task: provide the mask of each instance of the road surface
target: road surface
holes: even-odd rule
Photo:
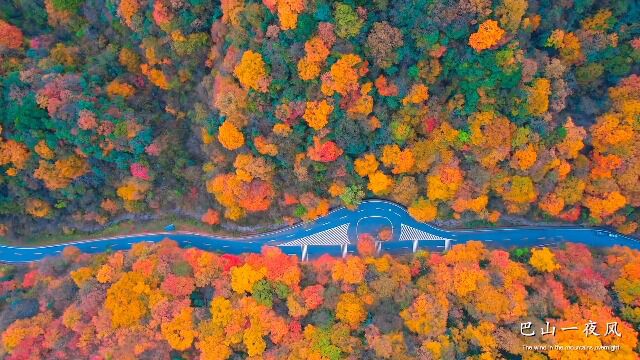
[[[334,255],[342,255],[356,251],[356,241],[358,234],[376,231],[383,227],[392,228],[392,239],[380,244],[380,250],[387,252],[410,252],[418,248],[425,248],[432,251],[443,251],[451,246],[473,240],[485,241],[489,247],[523,247],[556,246],[566,242],[577,242],[596,247],[604,247],[618,245],[640,250],[640,241],[605,229],[577,227],[502,228],[459,230],[447,230],[417,221],[410,216],[404,207],[389,201],[372,199],[365,201],[354,211],[342,207],[315,221],[302,223],[273,232],[251,236],[232,238],[215,235],[175,231],[138,234],[71,242],[67,243],[35,247],[17,247],[0,245],[0,262],[26,262],[37,261],[47,256],[57,255],[67,246],[72,245],[87,253],[96,253],[108,250],[125,250],[139,242],[158,242],[168,237],[176,241],[183,247],[195,247],[205,250],[236,254],[246,252],[259,252],[263,245],[280,246],[285,253],[301,255],[305,258],[327,253]]]

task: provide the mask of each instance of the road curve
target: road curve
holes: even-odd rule
[[[237,254],[245,252],[259,252],[263,245],[280,246],[285,253],[301,255],[303,245],[307,245],[304,250],[310,257],[325,253],[339,255],[356,251],[355,242],[359,233],[369,232],[384,226],[392,229],[392,239],[381,244],[381,250],[389,252],[409,252],[416,246],[433,250],[444,250],[450,246],[473,240],[485,241],[489,247],[522,247],[555,246],[568,242],[576,242],[595,247],[624,246],[640,250],[640,240],[600,228],[568,227],[536,227],[457,230],[447,230],[414,220],[402,206],[386,200],[371,199],[363,201],[357,209],[337,208],[327,215],[312,222],[305,222],[273,232],[236,238],[207,234],[175,231],[138,234],[71,242],[67,243],[34,247],[17,247],[0,245],[0,262],[31,262],[61,253],[64,247],[71,245],[78,247],[82,252],[95,253],[110,250],[127,250],[136,242],[157,242],[168,237],[176,241],[183,247],[195,247],[205,250]]]

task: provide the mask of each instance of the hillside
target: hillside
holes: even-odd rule
[[[98,228],[123,219],[140,219],[174,214],[198,219],[208,225],[270,226],[317,218],[338,205],[354,206],[367,197],[387,198],[408,206],[413,217],[425,221],[441,220],[460,225],[499,224],[503,218],[520,218],[530,222],[560,221],[608,225],[628,234],[637,231],[640,200],[640,81],[638,63],[640,59],[640,8],[635,1],[467,1],[377,1],[272,0],[260,2],[237,0],[25,0],[0,3],[0,234],[12,239]]]
[[[364,238],[358,246],[360,255],[339,259],[324,256],[304,264],[274,248],[264,248],[262,254],[224,255],[194,249],[181,249],[169,238],[158,244],[136,243],[130,251],[90,255],[69,246],[61,256],[28,265],[3,265],[0,269],[0,356],[8,360],[29,359],[453,359],[638,359],[638,327],[640,323],[640,252],[618,247],[595,253],[582,245],[568,244],[565,249],[518,249],[511,252],[486,249],[480,241],[456,246],[445,254],[421,252],[412,257],[373,256],[373,243]],[[524,345],[616,345],[615,351],[530,351]],[[541,333],[547,322],[556,329],[555,335]],[[590,322],[594,322],[594,333],[583,332]],[[606,324],[615,324],[617,333]]]

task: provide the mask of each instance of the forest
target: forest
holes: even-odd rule
[[[363,236],[358,243],[358,255],[343,259],[324,256],[308,262],[300,262],[297,256],[287,256],[275,247],[264,247],[261,254],[223,255],[192,248],[184,249],[168,238],[157,244],[137,243],[131,250],[90,255],[68,246],[61,255],[28,265],[0,265],[0,357],[8,360],[29,359],[250,359],[330,360],[341,359],[466,359],[489,360],[501,359],[638,360],[638,331],[640,324],[640,252],[619,246],[596,252],[580,244],[567,244],[565,248],[516,249],[510,252],[486,248],[480,241],[454,246],[447,254],[422,252],[406,256],[375,256],[371,236]],[[616,346],[616,351],[526,351],[523,345],[561,345]]]
[[[536,223],[561,222],[608,226],[628,235],[637,232],[640,213],[640,118],[640,4],[631,0],[402,0],[346,1],[304,0],[9,0],[0,2],[0,235],[17,240],[41,233],[97,229],[122,220],[173,214],[197,219],[215,230],[228,224],[248,226],[283,225],[315,219],[337,206],[356,207],[364,198],[386,198],[406,206],[416,219],[462,226],[502,224],[521,219]]]

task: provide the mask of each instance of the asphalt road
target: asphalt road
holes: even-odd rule
[[[220,236],[176,231],[138,234],[71,242],[62,244],[34,247],[16,247],[0,245],[0,262],[26,262],[37,261],[47,256],[57,255],[67,246],[72,245],[87,253],[96,253],[108,250],[125,250],[130,248],[132,244],[140,242],[157,242],[168,237],[176,241],[183,247],[195,247],[205,250],[236,254],[246,252],[259,252],[263,245],[280,246],[285,253],[301,255],[302,246],[288,246],[288,242],[296,241],[310,243],[308,250],[309,257],[325,253],[340,255],[344,249],[337,245],[326,245],[327,242],[349,242],[345,249],[350,254],[356,251],[355,243],[358,234],[375,231],[383,227],[391,227],[393,234],[392,239],[381,244],[382,251],[391,252],[411,252],[414,245],[431,250],[445,250],[445,238],[451,246],[473,240],[485,241],[489,247],[521,247],[556,246],[566,242],[576,242],[595,247],[606,247],[618,245],[640,250],[640,241],[605,229],[576,227],[550,227],[498,228],[448,231],[413,219],[407,212],[405,208],[392,202],[381,200],[366,200],[354,211],[343,208],[336,209],[327,215],[312,222],[302,223],[273,232],[238,238],[229,238]],[[409,228],[422,234],[426,233],[437,239],[428,240],[424,238],[414,241],[401,240],[402,233]]]

